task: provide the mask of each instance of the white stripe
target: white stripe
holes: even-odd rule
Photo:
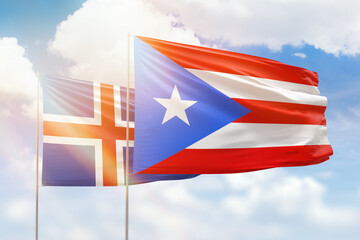
[[[233,74],[198,70],[190,69],[186,69],[190,72],[221,92],[231,98],[272,101],[305,104],[323,106],[327,106],[327,101],[326,97],[320,96],[318,88],[314,86],[281,81],[275,80],[244,76]]]
[[[114,86],[114,98],[115,116],[115,126],[118,127],[127,127],[127,121],[123,121],[122,119],[121,108],[121,99],[120,90],[120,86]],[[129,122],[129,126],[130,128],[134,128],[134,122],[130,121]]]
[[[95,170],[96,186],[103,186],[103,178],[102,157],[102,140],[100,139],[78,138],[65,137],[51,136],[44,135],[43,138],[43,142],[45,143],[64,144],[73,145],[90,146],[94,146],[95,148]]]
[[[93,83],[94,99],[94,118],[84,117],[68,116],[64,115],[52,114],[44,113],[42,114],[43,120],[44,121],[60,122],[67,123],[87,124],[96,125],[101,125],[101,103],[100,84],[98,83]]]
[[[124,167],[124,161],[125,163],[123,148],[126,147],[126,140],[116,140],[116,148],[117,166],[117,184],[118,186],[125,185],[125,173],[126,169]],[[133,147],[134,145],[134,141],[132,140],[133,141],[129,141],[129,147]]]
[[[239,148],[271,147],[284,146],[316,145],[323,145],[330,144],[326,136],[327,130],[326,126],[320,125],[281,124],[268,124],[246,123],[231,123],[226,126],[211,134],[188,147],[190,149],[216,149]]]

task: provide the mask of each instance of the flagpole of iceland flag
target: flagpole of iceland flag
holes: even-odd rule
[[[312,71],[264,58],[226,51],[171,42],[143,37],[134,37],[135,87],[135,111],[134,154],[133,171],[142,174],[194,174],[246,172],[276,167],[301,166],[320,163],[327,160],[333,152],[326,135],[327,129],[324,113],[327,105],[326,97],[321,96],[318,87],[318,75]]]

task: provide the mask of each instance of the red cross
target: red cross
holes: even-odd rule
[[[102,139],[102,150],[103,172],[103,186],[117,186],[117,172],[116,149],[116,140],[126,140],[126,127],[115,127],[114,100],[114,93],[113,86],[104,84],[100,84],[101,94],[101,125],[93,125],[70,123],[44,121],[43,126],[43,135],[55,136],[70,137],[83,138]],[[134,140],[134,128],[129,129],[130,137],[129,135],[130,140]]]

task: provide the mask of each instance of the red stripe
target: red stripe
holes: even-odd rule
[[[116,149],[116,139],[120,136],[116,136],[109,132],[115,128],[114,98],[114,94],[113,87],[105,84],[101,84],[101,122],[103,130],[102,131],[103,135],[102,140],[102,150],[103,172],[103,186],[117,186],[117,172]],[[110,131],[105,131],[109,129]]]
[[[322,125],[326,125],[326,120],[324,114],[327,106],[318,106],[301,104],[291,103],[275,102],[258,100],[240,99],[233,99],[242,105],[252,111],[234,122],[243,123],[267,123],[290,124],[301,124]]]
[[[316,73],[309,70],[285,64],[277,61],[249,55],[215,49],[177,43],[142,37],[137,37],[148,44],[155,49],[168,57],[183,67],[187,68],[228,73],[283,81],[304,84],[314,86],[318,86],[318,77]]]
[[[316,164],[320,163],[329,159],[329,156],[334,154],[330,145],[310,145],[308,146],[294,146],[280,147],[258,148],[232,149],[185,149],[161,162],[140,172],[146,174],[205,174],[234,173],[254,171],[268,168],[281,167],[302,166]]]

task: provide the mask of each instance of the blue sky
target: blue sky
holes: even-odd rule
[[[0,170],[2,183],[0,199],[0,239],[28,239],[34,237],[35,175],[35,101],[36,72],[46,73],[108,83],[123,83],[126,72],[126,44],[128,31],[135,34],[193,44],[200,44],[264,57],[312,70],[319,74],[321,94],[328,98],[327,118],[328,136],[335,153],[329,161],[314,166],[274,169],[245,174],[209,175],[183,181],[154,183],[130,187],[130,238],[135,239],[315,239],[357,239],[360,234],[360,187],[358,171],[360,164],[360,102],[359,98],[360,90],[360,18],[357,12],[360,6],[356,1],[350,1],[345,5],[340,1],[268,1],[262,0],[248,1],[192,0],[175,3],[166,0],[102,1],[91,0],[85,1],[0,1],[0,125],[1,133],[0,160],[3,166]],[[40,239],[118,239],[124,236],[124,203],[125,193],[123,188],[40,188]]]

